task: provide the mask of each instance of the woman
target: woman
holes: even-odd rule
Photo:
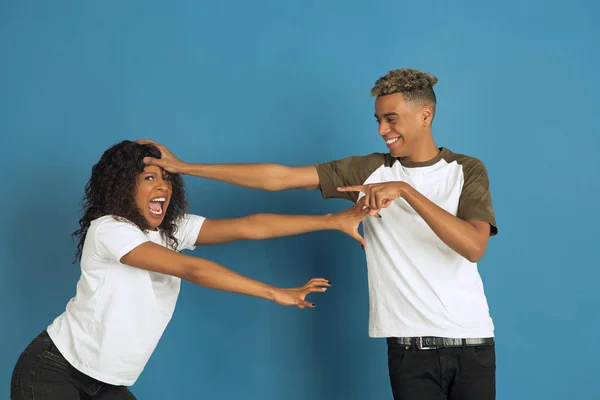
[[[179,294],[181,279],[210,288],[268,299],[280,304],[302,308],[315,306],[304,298],[311,292],[325,292],[330,283],[322,278],[312,279],[302,287],[282,289],[247,278],[209,260],[182,254],[182,250],[192,250],[198,245],[218,244],[238,240],[254,240],[292,235],[319,230],[336,229],[346,233],[363,243],[357,229],[368,210],[357,205],[339,214],[319,216],[292,216],[269,214],[258,214],[241,218],[213,220],[187,213],[183,181],[179,175],[170,173],[157,166],[144,165],[144,157],[160,158],[161,154],[155,145],[124,141],[108,149],[93,168],[91,177],[85,188],[84,214],[80,221],[80,228],[72,234],[78,238],[76,257],[80,262],[82,272],[74,298],[69,301],[64,312],[23,351],[14,369],[11,382],[11,400],[37,399],[135,399],[128,388],[137,380],[170,320]]]

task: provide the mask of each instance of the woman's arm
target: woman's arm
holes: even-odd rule
[[[294,305],[300,308],[309,307],[314,307],[314,304],[305,300],[307,294],[315,292],[325,292],[330,283],[324,278],[312,279],[302,287],[286,289],[279,288],[251,279],[236,273],[218,264],[208,260],[179,253],[151,242],[147,242],[138,246],[122,257],[119,262],[135,267],[178,277],[195,284],[217,290],[247,295],[274,301],[281,305]]]
[[[337,214],[317,215],[291,215],[269,214],[256,214],[240,218],[206,220],[203,225],[197,238],[196,245],[208,245],[219,244],[239,240],[257,240],[294,235],[323,230],[338,230],[347,234],[357,240],[364,246],[365,242],[358,232],[358,227],[363,218],[367,215],[368,209],[363,209],[363,201]]]

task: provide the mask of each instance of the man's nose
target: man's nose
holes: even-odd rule
[[[384,122],[380,122],[378,128],[378,132],[381,136],[385,136],[390,131],[390,127],[388,123]]]

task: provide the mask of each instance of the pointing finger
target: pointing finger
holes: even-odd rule
[[[366,186],[364,185],[359,185],[355,186],[350,186],[342,187],[338,187],[337,190],[343,192],[353,191],[366,192]]]

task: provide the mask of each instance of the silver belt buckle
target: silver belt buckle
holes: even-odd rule
[[[417,340],[417,348],[420,350],[426,350],[437,349],[437,347],[433,346],[423,346],[423,339],[422,337],[418,337]]]

